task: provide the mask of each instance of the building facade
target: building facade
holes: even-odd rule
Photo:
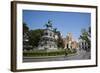
[[[47,50],[52,50],[57,49],[57,45],[56,41],[57,35],[55,33],[55,30],[53,29],[51,21],[47,21],[49,22],[44,26],[46,26],[46,30],[45,28],[44,31],[43,35],[40,40],[39,43],[38,49]],[[54,36],[56,35],[56,37]]]
[[[79,46],[80,50],[83,49],[83,50],[87,50],[89,45],[85,40],[79,39]]]
[[[72,49],[77,49],[78,48],[78,44],[73,38],[71,33],[70,34],[69,32],[64,40],[64,49],[68,49],[67,48],[71,50]]]

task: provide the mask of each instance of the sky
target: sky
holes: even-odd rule
[[[76,12],[65,12],[51,11],[43,11],[29,10],[23,10],[23,22],[25,22],[31,31],[32,30],[38,29],[42,29],[46,28],[43,26],[49,21],[47,20],[51,20],[52,22],[53,28],[57,28],[58,32],[59,30],[63,36],[63,38],[65,38],[68,32],[72,33],[73,38],[77,40],[78,40],[79,37],[81,33],[81,30],[85,28],[86,30],[91,24],[91,14],[89,13],[84,13],[80,12],[82,13]]]

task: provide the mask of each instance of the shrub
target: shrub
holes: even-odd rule
[[[59,49],[61,50],[52,50],[54,51],[50,50],[37,50],[31,51],[23,52],[23,56],[38,57],[39,56],[53,56],[66,55],[76,53],[76,51],[75,50],[65,49],[67,50],[63,49]]]
[[[65,50],[61,50],[51,51],[41,50],[43,51],[38,50],[37,51],[25,52],[23,52],[23,56],[54,56],[61,55],[65,55]]]

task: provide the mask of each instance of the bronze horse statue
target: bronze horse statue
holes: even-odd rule
[[[45,24],[46,27],[49,28],[47,27],[52,27],[52,24],[50,20],[49,20],[47,24]]]

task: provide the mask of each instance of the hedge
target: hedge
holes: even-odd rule
[[[43,51],[33,51],[31,52],[24,52],[23,55],[26,56],[53,56],[60,55],[64,55],[65,53],[65,51],[55,51],[53,52],[49,51],[51,52],[45,51],[41,52]]]
[[[73,52],[69,50],[63,50],[65,49],[61,50],[57,50],[53,51],[41,50],[31,51],[23,52],[23,56],[28,56],[32,57],[41,56],[54,56],[63,55],[75,53],[76,52]]]

